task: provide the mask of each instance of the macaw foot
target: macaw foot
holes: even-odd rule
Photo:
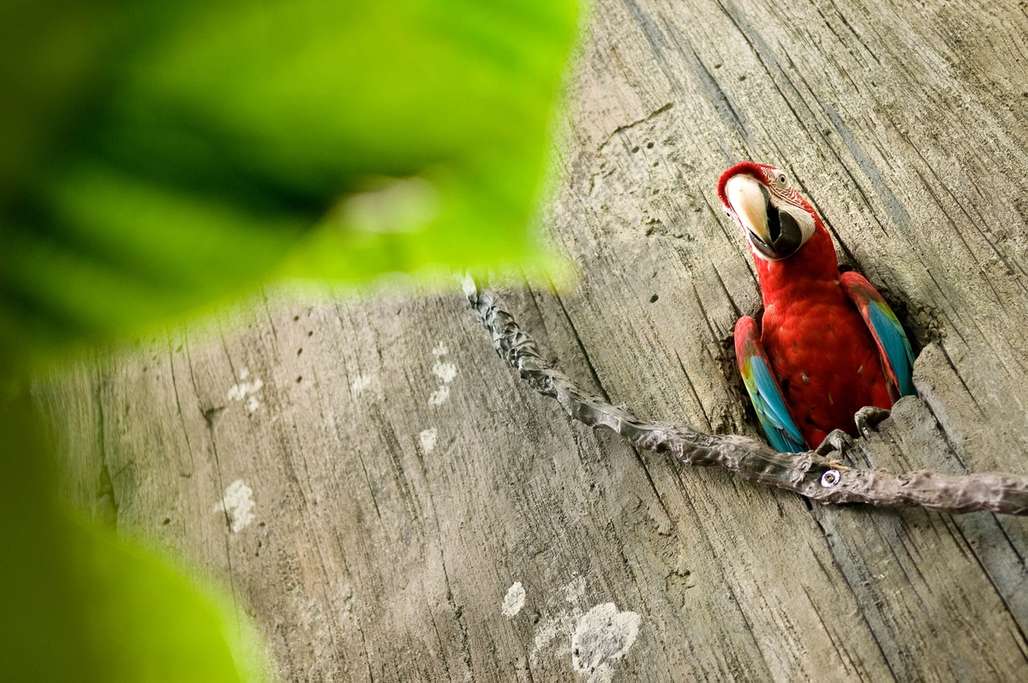
[[[858,410],[854,417],[855,423],[860,434],[866,437],[877,430],[878,425],[884,420],[890,416],[890,410],[871,406],[864,406]]]
[[[814,450],[815,453],[822,456],[826,456],[833,452],[844,453],[852,446],[853,442],[852,437],[841,429],[835,429],[828,433],[819,445]]]

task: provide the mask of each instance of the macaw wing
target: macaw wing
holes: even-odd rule
[[[760,341],[755,320],[747,315],[737,322],[734,333],[738,367],[755,411],[770,445],[780,452],[802,452],[807,450],[805,441],[789,412],[786,402]]]
[[[913,354],[908,338],[897,317],[882,297],[866,278],[854,272],[846,272],[841,275],[840,281],[866,323],[877,345],[885,373],[890,384],[890,392],[896,397],[915,394],[912,378]]]

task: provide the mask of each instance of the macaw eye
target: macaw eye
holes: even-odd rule
[[[776,181],[781,185],[785,185],[786,181],[786,177],[784,173],[779,172],[776,176]]]

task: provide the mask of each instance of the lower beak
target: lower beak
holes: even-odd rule
[[[802,230],[792,215],[775,207],[765,186],[750,176],[741,175],[731,178],[726,189],[727,198],[747,231],[750,242],[763,256],[774,260],[783,259],[795,253],[801,245],[802,237]]]

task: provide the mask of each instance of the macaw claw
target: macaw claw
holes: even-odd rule
[[[827,456],[833,453],[843,454],[853,445],[853,440],[851,436],[841,429],[835,429],[828,433],[819,445],[813,451],[818,455]]]
[[[868,437],[872,432],[876,432],[879,424],[891,415],[890,410],[872,406],[864,406],[858,410],[854,417],[854,421],[859,432],[863,436]]]

